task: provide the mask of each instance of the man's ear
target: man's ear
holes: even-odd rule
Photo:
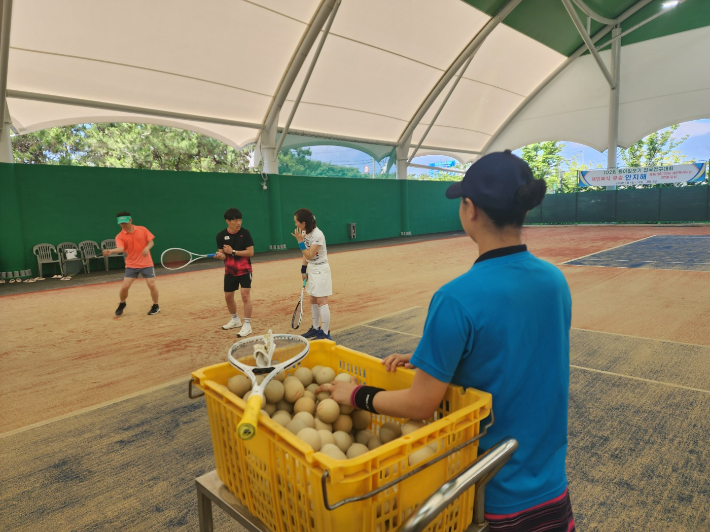
[[[472,221],[476,220],[479,215],[478,209],[469,198],[464,198],[461,199],[464,204],[464,210],[468,219]]]

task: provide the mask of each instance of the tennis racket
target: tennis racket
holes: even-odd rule
[[[301,323],[303,315],[303,299],[305,291],[305,287],[307,282],[307,276],[303,281],[302,289],[299,300],[293,314],[291,324],[293,329],[298,329]]]
[[[237,429],[238,434],[241,439],[246,440],[253,438],[256,433],[258,418],[264,399],[264,390],[271,380],[278,374],[302,361],[309,352],[309,340],[297,335],[287,334],[272,334],[270,330],[268,334],[238,341],[228,351],[228,361],[252,381],[252,390],[247,402],[247,407]],[[256,375],[267,375],[259,385],[256,379]]]
[[[171,248],[164,251],[161,255],[161,262],[164,268],[171,270],[181,269],[191,263],[202,258],[214,258],[216,254],[209,254],[205,255],[195,254],[180,248]]]

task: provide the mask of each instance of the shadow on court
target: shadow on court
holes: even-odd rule
[[[579,531],[634,531],[667,530],[697,532],[710,527],[710,439],[710,347],[643,339],[575,329],[572,333],[572,363],[570,396],[568,478]],[[194,478],[215,468],[204,399],[188,400],[186,383],[176,384],[63,420],[2,438],[0,458],[5,466],[0,473],[3,529],[17,531],[56,530],[197,530],[197,512]],[[410,352],[416,347],[427,310],[414,308],[333,334],[338,343],[380,357],[396,352]],[[216,509],[215,520],[216,530],[241,530]]]

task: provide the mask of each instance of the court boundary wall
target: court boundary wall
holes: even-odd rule
[[[157,262],[163,249],[181,247],[197,253],[212,253],[216,247],[215,235],[225,227],[223,213],[229,207],[238,207],[244,215],[244,225],[253,235],[256,253],[275,249],[295,249],[293,211],[303,207],[311,209],[330,244],[447,232],[460,230],[458,202],[446,199],[445,192],[450,182],[406,180],[268,175],[265,191],[260,174],[207,173],[84,167],[56,165],[0,165],[0,272],[37,268],[32,246],[41,243],[79,242],[85,240],[101,241],[115,236],[120,230],[115,220],[115,213],[125,210],[131,212],[135,223],[149,228],[156,237],[153,259]],[[529,212],[527,219],[530,224],[710,222],[710,185],[677,188],[641,189],[547,195],[542,205]],[[352,241],[349,231],[349,223],[356,223],[357,238]]]

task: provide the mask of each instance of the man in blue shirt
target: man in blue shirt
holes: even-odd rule
[[[521,230],[527,212],[543,201],[546,182],[534,179],[529,166],[509,151],[488,154],[470,167],[463,180],[447,189],[447,198],[460,198],[459,214],[463,229],[478,245],[480,255],[468,272],[440,288],[432,298],[421,341],[413,355],[392,355],[382,362],[393,372],[399,364],[417,368],[411,389],[392,391],[340,382],[322,387],[338,402],[390,416],[415,419],[430,419],[442,399],[449,383],[484,390],[492,394],[495,423],[480,441],[480,450],[486,450],[508,435],[519,441],[519,448],[508,463],[488,484],[485,503],[486,516],[492,531],[521,532],[570,532],[575,529],[565,470],[569,381],[569,332],[571,324],[571,296],[564,276],[555,266],[533,256],[522,242]]]

